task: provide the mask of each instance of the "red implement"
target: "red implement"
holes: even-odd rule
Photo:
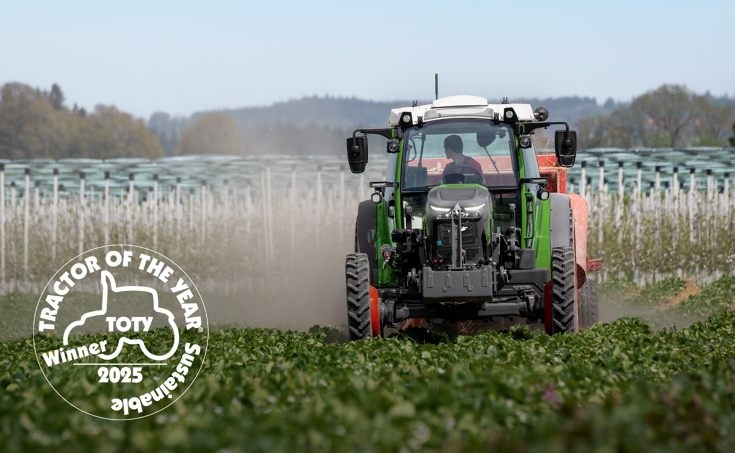
[[[586,279],[586,273],[592,271],[599,271],[601,268],[601,260],[597,259],[587,260],[587,240],[588,208],[586,200],[578,194],[569,193],[570,201],[575,221],[575,256],[577,280],[578,288],[581,288]],[[538,155],[537,158],[541,177],[549,178],[549,183],[545,190],[554,193],[567,193],[566,174],[566,168],[559,166],[558,161],[555,155]]]
[[[405,330],[409,327],[413,326],[419,328],[423,327],[426,323],[426,319],[424,318],[412,318],[407,321],[403,328],[403,330]]]
[[[566,193],[566,169],[558,165],[557,158],[553,155],[539,155],[537,158],[541,177],[550,179],[546,190],[553,193]]]
[[[375,338],[381,337],[380,315],[379,310],[379,298],[378,293],[376,288],[370,285],[370,301],[371,323],[372,337]]]
[[[575,255],[577,282],[578,288],[582,287],[586,279],[587,265],[587,236],[588,214],[588,206],[586,200],[578,194],[569,194],[571,207],[574,216],[575,240]]]

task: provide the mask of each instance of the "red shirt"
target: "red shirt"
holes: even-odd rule
[[[448,173],[465,174],[470,174],[474,177],[480,176],[484,180],[482,168],[480,163],[474,159],[468,156],[463,156],[461,162],[457,165],[453,160],[448,164],[443,173],[443,176]],[[468,165],[477,169],[478,173],[476,174],[470,170],[466,168],[454,168],[459,165]]]

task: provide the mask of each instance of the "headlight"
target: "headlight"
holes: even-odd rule
[[[450,208],[445,208],[439,207],[432,205],[430,205],[431,209],[436,212],[441,213],[449,212],[452,209]]]
[[[483,203],[483,204],[475,206],[468,206],[463,208],[465,211],[478,212],[483,208],[485,207],[485,203]]]

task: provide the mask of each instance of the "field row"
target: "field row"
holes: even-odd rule
[[[205,366],[195,384],[177,403],[163,412],[141,420],[118,423],[92,419],[70,407],[56,395],[39,372],[30,341],[24,339],[0,343],[0,448],[4,451],[218,451],[474,451],[489,449],[504,451],[640,451],[661,449],[727,451],[735,446],[735,314],[722,309],[735,300],[735,279],[723,279],[715,289],[707,288],[701,297],[721,299],[713,317],[684,329],[656,331],[636,319],[626,318],[595,326],[579,334],[551,337],[516,326],[505,332],[481,332],[475,337],[460,337],[456,343],[418,344],[410,333],[392,338],[333,344],[334,329],[312,329],[312,333],[282,332],[272,329],[234,329],[212,332]],[[85,401],[83,389],[98,392],[95,376],[79,379],[79,397],[73,402],[85,408],[105,403],[105,398]],[[638,303],[677,291],[677,281],[642,292]],[[58,340],[53,338],[40,342],[39,349],[52,349]]]

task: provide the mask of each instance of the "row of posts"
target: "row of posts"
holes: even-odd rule
[[[583,161],[581,164],[581,175],[578,193],[583,197],[592,192],[592,177],[587,177],[586,170],[587,162]],[[605,176],[605,161],[599,160],[599,177],[598,188],[599,192],[607,192],[607,187],[608,181]],[[717,187],[715,178],[711,169],[707,169],[707,190],[708,200],[712,199]],[[624,194],[625,188],[623,172],[624,162],[618,162],[618,193],[621,198]],[[679,168],[674,165],[671,185],[674,193],[678,193],[682,189],[679,179]],[[655,166],[655,181],[650,181],[650,188],[654,190],[658,193],[661,189],[661,179],[660,175],[662,166]],[[730,180],[730,171],[724,174],[724,183],[720,191],[728,200]],[[643,162],[637,162],[637,177],[636,182],[639,193],[642,189],[642,174]],[[690,168],[689,171],[690,176],[689,187],[690,192],[696,190],[697,183],[695,178],[696,168]],[[569,192],[574,192],[575,179],[570,177],[570,183]],[[664,181],[664,188],[669,190],[670,186],[669,181]]]
[[[6,217],[5,208],[6,195],[5,190],[5,164],[0,162],[0,281],[5,282],[5,268],[6,258],[5,221]],[[24,272],[28,273],[28,257],[30,205],[31,169],[25,168],[24,219],[24,245],[23,262]],[[51,202],[52,214],[52,260],[55,259],[56,249],[57,212],[59,200],[59,194],[64,191],[64,186],[59,184],[59,169],[53,169],[53,194]],[[104,203],[105,243],[109,243],[109,226],[110,172],[104,172],[105,184],[103,198]],[[79,210],[79,254],[83,253],[85,212],[83,202]],[[135,201],[134,173],[130,173],[127,201],[130,207]],[[79,172],[79,199],[82,203],[86,198],[85,172]],[[159,196],[158,185],[158,174],[153,174],[153,187],[149,189],[155,201]],[[180,210],[181,190],[181,178],[177,176],[175,204]],[[39,191],[40,181],[36,181],[34,201],[35,206],[40,205],[40,195]],[[11,206],[16,206],[16,183],[11,182]],[[132,237],[131,209],[127,210],[130,237]],[[154,222],[157,222],[157,203],[153,203],[153,210]],[[202,181],[202,196],[205,196],[206,181]],[[154,248],[157,241],[157,230],[154,229]],[[224,201],[227,206],[227,189],[225,189]],[[224,180],[225,188],[228,184],[228,180]],[[190,194],[194,195],[194,189],[190,189]]]
[[[266,165],[260,176],[260,186],[263,199],[262,214],[266,227],[264,232],[266,249],[266,261],[273,260],[273,210],[270,166]],[[0,162],[0,281],[5,282],[6,245],[5,230],[6,209],[5,172],[5,165]],[[31,194],[31,169],[26,167],[23,210],[24,226],[24,242],[23,265],[24,271],[28,276],[28,254]],[[57,215],[60,193],[64,191],[64,186],[59,184],[59,169],[53,169],[53,196],[50,203],[52,211],[52,261],[56,255]],[[110,172],[104,172],[104,192],[100,194],[104,216],[104,242],[109,244],[110,224]],[[81,209],[78,210],[79,220],[79,254],[83,253],[85,215],[84,202],[87,198],[84,172],[79,172],[79,198]],[[126,215],[129,228],[128,237],[133,237],[132,206],[137,202],[134,182],[135,174],[129,172],[129,178]],[[153,187],[149,188],[148,200],[152,209],[153,221],[157,223],[159,194],[158,175],[153,174]],[[169,196],[174,199],[177,215],[180,220],[182,198],[181,177],[176,177],[175,196],[173,186],[169,186]],[[322,167],[318,165],[316,177],[316,195],[315,200],[318,213],[322,204]],[[296,176],[297,166],[293,164],[289,200],[294,207],[297,203]],[[339,179],[340,201],[340,211],[344,210],[345,168],[341,166]],[[226,218],[228,216],[229,198],[228,180],[224,180],[224,187],[222,199]],[[209,198],[207,181],[202,180],[200,193],[203,206]],[[291,216],[291,246],[295,247],[297,223],[295,216]],[[15,181],[10,186],[10,203],[14,208],[17,204],[17,194]],[[40,206],[40,181],[36,181],[35,187],[34,206]],[[362,200],[365,196],[364,176],[360,174],[360,184],[358,195]],[[157,244],[157,228],[153,229],[154,249]],[[190,199],[194,200],[194,191],[193,187],[190,191]],[[202,225],[204,220],[206,209],[202,209]],[[316,228],[316,235],[319,242],[320,229]],[[251,189],[248,185],[245,190],[248,195]],[[90,194],[94,200],[94,186]],[[120,199],[124,200],[124,194],[121,190]],[[341,229],[338,235],[342,236]]]

